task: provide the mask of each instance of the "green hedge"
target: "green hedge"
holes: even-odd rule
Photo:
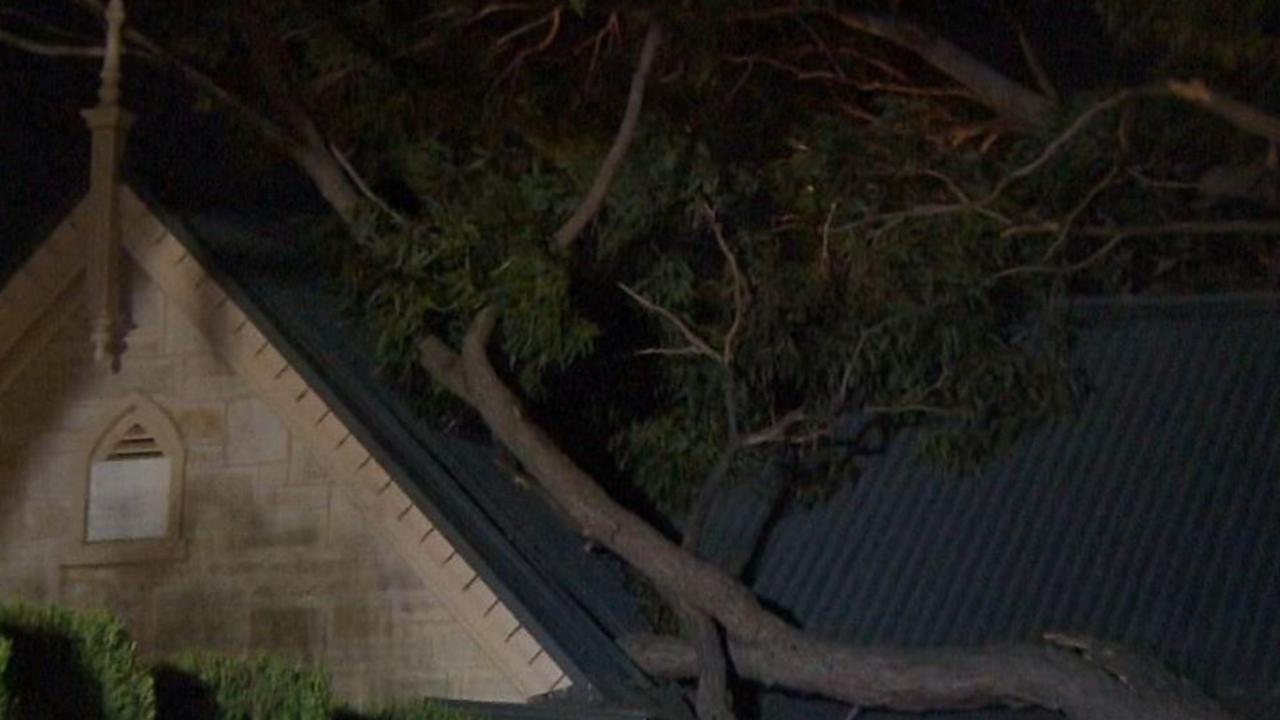
[[[171,662],[147,668],[136,657],[136,647],[121,624],[104,612],[78,613],[59,608],[0,604],[0,720],[480,720],[474,716],[425,701],[372,712],[332,708],[331,692],[324,674],[318,670],[299,668],[268,657],[232,659],[205,654],[187,654]]]
[[[253,720],[257,718],[270,718],[274,720],[327,720],[331,714],[329,688],[325,675],[315,670],[295,667],[268,657],[232,659],[205,654],[187,654],[171,664],[159,666],[155,670],[161,704],[161,717],[200,720]]]
[[[5,685],[14,717],[47,720],[74,719],[131,720],[154,720],[156,701],[152,676],[136,659],[136,647],[121,624],[105,612],[74,613],[61,608],[0,604],[0,636],[7,638],[10,647],[0,684]]]
[[[6,637],[0,636],[0,720],[9,720],[10,700],[5,673],[11,652],[12,644]]]

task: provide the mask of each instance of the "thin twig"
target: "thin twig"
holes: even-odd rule
[[[553,26],[558,25],[560,12],[560,7],[558,6],[550,12],[524,25],[518,27],[495,40],[492,45],[493,50],[499,50],[518,37],[537,28],[548,21],[552,22]]]
[[[792,428],[811,419],[803,408],[795,408],[767,427],[745,434],[742,439],[742,446],[747,447],[753,447],[785,441],[789,439]]]
[[[827,44],[822,38],[820,34],[815,31],[803,17],[797,15],[794,19],[806,32],[814,41],[817,47],[827,59],[838,76],[843,80],[847,77],[842,66]]]
[[[661,26],[655,21],[650,23],[644,40],[638,65],[632,78],[628,100],[623,119],[610,149],[606,155],[589,190],[576,210],[554,236],[556,247],[566,252],[599,211],[602,206],[610,186],[635,135],[644,98],[645,88],[662,34]]]
[[[479,10],[468,19],[465,24],[471,24],[479,21],[492,14],[505,11],[518,10],[523,10],[529,7],[531,3],[521,2],[509,2],[507,3],[494,3],[487,5]]]
[[[621,42],[621,31],[616,10],[610,13],[609,18],[602,29],[598,31],[571,52],[575,55],[579,54],[587,45],[591,45],[592,50],[584,83],[584,91],[592,86],[598,67],[598,61],[602,47],[606,40]]]
[[[901,82],[905,82],[910,78],[907,74],[882,59],[869,55],[853,47],[847,46],[841,46],[836,52],[843,55],[847,55],[871,66],[881,71],[887,76],[895,79]]]
[[[1205,221],[1176,221],[1160,224],[1121,226],[1084,226],[1072,230],[1072,235],[1091,237],[1109,237],[1116,234],[1120,234],[1126,237],[1147,237],[1178,234],[1227,235],[1280,235],[1280,220],[1223,220],[1217,221],[1207,220]],[[1055,221],[1016,229],[1011,235],[1022,235],[1041,234],[1059,231],[1059,226]]]
[[[786,72],[798,80],[822,80],[846,83],[846,79],[836,73],[826,70],[810,70],[793,65],[767,55],[754,53],[745,55],[733,55],[724,57],[725,61],[731,64],[746,64],[750,65],[758,63]]]
[[[338,147],[332,141],[329,146],[331,152],[357,188],[367,199],[402,226],[408,224],[406,218],[395,210],[372,190]]]
[[[1195,235],[1280,235],[1280,221],[1227,220],[1223,221],[1183,221],[1160,224],[1113,227],[1084,227],[1071,231],[1073,235],[1092,237],[1111,237],[1104,246],[1083,260],[1067,266],[1054,266],[1045,264],[1021,266],[1007,269],[992,275],[992,280],[1023,274],[1053,274],[1068,275],[1076,273],[1091,266],[1108,254],[1124,240],[1136,238],[1186,234]],[[1033,233],[1035,228],[1028,228],[1025,234]],[[1046,231],[1057,230],[1046,227]]]
[[[550,19],[550,26],[546,35],[537,45],[519,51],[500,73],[491,84],[489,92],[493,92],[524,63],[527,58],[534,54],[546,50],[552,43],[558,34],[561,21],[562,6],[558,6],[547,16],[524,27],[527,29],[531,29]],[[514,35],[510,34],[495,44],[495,48],[499,47]]]
[[[1093,201],[1100,193],[1110,186],[1119,171],[1119,162],[1113,164],[1105,176],[1089,190],[1077,205],[1071,209],[1059,225],[1058,236],[1045,252],[1041,262],[1046,264],[1066,242],[1072,226],[1077,218]]]
[[[1035,159],[1007,174],[980,204],[986,205],[997,199],[1013,182],[1031,175],[1045,165],[1069,142],[1098,116],[1132,98],[1135,93],[1131,90],[1123,90],[1095,104],[1077,117],[1064,131],[1051,141]]]
[[[0,29],[0,43],[6,44],[27,53],[52,57],[102,58],[104,51],[101,46],[81,46],[41,42]]]
[[[1141,184],[1149,187],[1167,189],[1194,190],[1199,188],[1199,183],[1192,182],[1148,177],[1136,168],[1129,168],[1125,171]]]
[[[639,305],[663,318],[673,326],[689,344],[687,348],[675,351],[652,351],[651,354],[700,354],[710,358],[720,364],[721,356],[711,346],[690,329],[682,320],[669,310],[651,301],[623,283],[618,283],[618,287]]]
[[[951,177],[943,173],[928,169],[916,171],[917,174],[939,180],[945,184],[948,189],[958,200],[958,206],[967,206],[974,211],[1007,226],[1012,224],[1012,220],[1002,213],[986,206],[975,203]]]
[[[750,299],[747,292],[746,283],[737,259],[728,246],[714,210],[709,204],[703,203],[703,209],[720,250],[725,258],[733,279],[734,314],[731,326],[724,339],[721,355],[721,362],[727,367],[731,365],[733,360],[735,340],[741,328]]]
[[[821,231],[821,246],[819,260],[819,274],[824,279],[830,276],[830,236],[831,226],[838,204],[832,201]]]
[[[967,414],[961,410],[918,404],[903,404],[905,405],[883,406],[870,405],[865,407],[865,412],[879,415],[920,414],[954,418],[963,417]]]
[[[1056,104],[1060,101],[1060,95],[1051,81],[1031,43],[1023,25],[1005,7],[1005,13],[1009,21],[1013,26],[1025,61],[1041,92]]]

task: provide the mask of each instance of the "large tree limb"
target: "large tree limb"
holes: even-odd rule
[[[908,21],[887,16],[858,13],[835,13],[836,18],[845,26],[884,39],[912,52],[971,91],[987,105],[1006,117],[1031,126],[1043,126],[1049,123],[1055,105],[1051,100],[1013,80],[942,37]]]
[[[243,4],[240,24],[245,34],[249,47],[249,56],[272,106],[291,131],[286,150],[311,179],[317,189],[344,221],[351,223],[360,197],[359,192],[330,150],[330,145],[314,119],[299,99],[295,97],[285,76],[284,48],[270,33],[259,10],[258,0]]]
[[[613,142],[602,163],[589,190],[573,214],[555,234],[555,245],[562,251],[567,251],[578,237],[600,210],[610,187],[635,136],[645,93],[645,88],[661,37],[661,26],[653,20],[648,27],[642,47],[640,58],[632,79],[624,115]]]
[[[1222,118],[1243,131],[1265,138],[1274,143],[1280,142],[1280,118],[1268,114],[1258,109],[1210,89],[1203,81],[1196,79],[1185,81],[1171,79],[1165,82],[1165,87],[1170,94],[1179,99],[1201,107],[1205,110]]]
[[[676,598],[676,606],[682,609],[681,615],[684,635],[695,644],[698,663],[698,681],[695,696],[695,710],[700,720],[733,720],[732,695],[729,689],[729,668],[719,629],[710,617]],[[728,431],[725,446],[701,488],[688,514],[680,546],[687,552],[700,556],[701,539],[713,503],[727,484],[732,464],[740,446],[737,417],[736,384],[732,371],[727,362],[724,367],[724,401]],[[726,355],[729,344],[726,340]]]
[[[579,525],[585,535],[617,553],[653,581],[659,590],[673,597],[686,597],[695,608],[714,616],[733,636],[755,641],[792,631],[785,623],[763,610],[752,593],[717,567],[685,552],[647,523],[609,497],[594,479],[569,458],[540,427],[529,421],[518,398],[507,388],[488,361],[486,343],[496,320],[496,310],[490,306],[478,314],[466,333],[460,357],[452,354],[438,339],[425,341],[421,346],[423,366],[434,375],[442,368],[461,366],[469,401],[496,436]],[[457,380],[456,373],[439,378],[451,387]]]
[[[779,17],[789,17],[807,13],[820,13],[834,19],[846,28],[880,38],[914,54],[922,60],[953,79],[972,92],[979,101],[1006,117],[1023,124],[1038,127],[1046,126],[1051,121],[1055,103],[1049,98],[1017,82],[946,39],[910,21],[891,16],[785,6],[775,8],[737,13],[731,18],[742,20],[767,20]]]
[[[1229,714],[1158,667],[1144,666],[1140,676],[1127,669],[1122,674],[1059,648],[1016,646],[1012,649],[968,648],[933,651],[845,646],[813,636],[791,626],[761,606],[752,592],[722,569],[687,552],[608,496],[598,483],[567,456],[541,428],[529,420],[518,398],[509,390],[490,364],[486,347],[498,316],[491,306],[479,313],[466,332],[460,356],[435,339],[422,344],[422,364],[449,387],[465,387],[466,398],[494,433],[588,537],[598,541],[651,580],[664,595],[678,599],[719,623],[726,630],[735,664],[742,649],[751,648],[741,659],[759,681],[857,704],[911,711],[1001,705],[1018,707],[1032,705],[1058,710],[1075,720],[1224,720]]]
[[[728,651],[740,675],[762,683],[838,699],[858,706],[913,711],[974,709],[994,705],[1021,707],[1033,705],[1063,712],[1069,718],[1093,718],[1111,720],[1168,720],[1174,718],[1224,719],[1231,717],[1188,683],[1147,660],[1114,647],[1089,640],[1049,636],[1049,642],[964,648],[909,649],[878,646],[859,647],[817,642],[779,663],[778,653],[768,646],[731,642]],[[697,667],[694,649],[676,637],[632,636],[622,640],[623,647],[641,668],[657,677],[675,679],[689,677]]]

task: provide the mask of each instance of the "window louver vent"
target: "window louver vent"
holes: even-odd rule
[[[134,424],[126,432],[107,456],[107,461],[116,461],[160,457],[164,456],[159,444],[152,434],[139,424]]]

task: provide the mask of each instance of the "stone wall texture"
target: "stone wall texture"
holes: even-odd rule
[[[299,441],[136,266],[130,266],[132,329],[121,369],[115,373],[92,364],[86,313],[79,310],[0,395],[0,599],[60,603],[75,607],[105,607],[124,619],[145,655],[156,659],[187,649],[205,649],[235,655],[269,652],[327,668],[339,698],[365,706],[422,696],[519,701],[520,694],[367,519],[345,482],[338,482]],[[133,392],[143,393],[168,413],[179,429],[186,452],[181,534],[187,545],[184,559],[119,564],[73,564],[68,557],[83,534],[77,501],[86,482],[84,461],[112,409]]]

